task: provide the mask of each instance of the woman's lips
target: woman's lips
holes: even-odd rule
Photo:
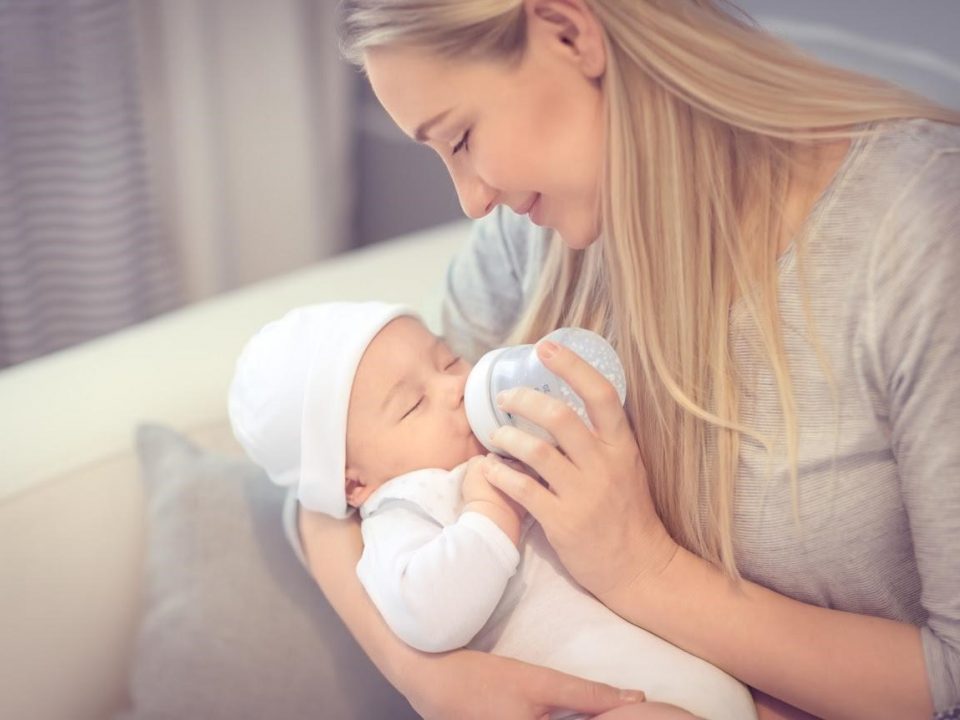
[[[541,215],[541,195],[538,193],[534,201],[527,211],[527,214],[533,223],[539,226],[542,226],[543,222]]]

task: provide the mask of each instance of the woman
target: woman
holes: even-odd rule
[[[506,338],[531,341],[558,325],[582,325],[606,333],[626,364],[629,392],[624,412],[603,380],[568,352],[541,346],[541,358],[585,397],[594,431],[539,394],[519,392],[503,399],[504,407],[546,426],[561,443],[557,451],[516,430],[500,429],[494,441],[544,476],[549,490],[494,462],[487,477],[538,519],[570,573],[614,612],[721,667],[755,689],[762,716],[917,718],[960,714],[960,568],[954,558],[960,538],[960,297],[954,277],[960,266],[960,115],[881,82],[815,63],[755,28],[718,0],[352,0],[345,3],[344,44],[399,127],[438,152],[450,171],[466,213],[480,220],[472,245],[451,267],[445,313],[450,339],[471,355]],[[368,654],[425,718],[536,718],[555,705],[597,713],[621,704],[616,690],[511,661],[464,651],[429,657],[406,648],[387,631],[352,574],[361,546],[357,527],[301,513],[300,527],[314,576]],[[528,221],[557,231],[546,240]]]

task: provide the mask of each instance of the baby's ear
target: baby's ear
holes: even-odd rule
[[[359,507],[368,495],[366,483],[360,478],[359,474],[348,468],[345,481],[345,493],[348,504],[353,507]]]

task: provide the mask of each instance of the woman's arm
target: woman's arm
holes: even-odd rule
[[[359,520],[355,517],[340,521],[317,513],[309,512],[299,507],[298,528],[309,571],[319,584],[325,596],[363,650],[389,682],[404,692],[404,669],[420,660],[419,654],[393,634],[373,605],[357,578],[355,569],[363,548]]]
[[[611,385],[573,353],[560,348],[552,355],[541,350],[541,359],[584,398],[594,430],[589,430],[569,408],[539,393],[518,388],[505,394],[503,407],[549,429],[566,453],[561,453],[515,428],[503,427],[494,432],[493,442],[529,465],[551,484],[548,489],[499,463],[489,466],[491,482],[519,502],[539,521],[568,570],[585,587],[622,617],[705,659],[752,686],[814,714],[828,717],[929,718],[933,710],[919,629],[907,624],[807,605],[748,582],[735,586],[716,568],[679,547],[669,538],[654,510],[633,433]]]
[[[439,654],[420,653],[399,640],[390,630],[369,599],[356,576],[355,567],[363,550],[359,522],[355,519],[337,520],[301,509],[298,518],[299,533],[309,569],[330,603],[365,652],[390,683],[404,694],[415,710],[428,720],[463,719],[536,720],[553,708],[557,706],[594,714],[639,701],[644,696],[636,691],[623,692],[615,688],[506,658],[468,650]]]
[[[711,564],[680,548],[662,573],[635,578],[634,582],[599,599],[628,620],[651,630],[682,648],[721,667],[748,684],[818,716],[832,718],[929,718],[933,711],[918,627],[881,618],[832,610],[802,603],[746,581],[736,586]]]
[[[757,711],[757,720],[818,720],[815,716],[797,708],[752,687],[751,691]]]

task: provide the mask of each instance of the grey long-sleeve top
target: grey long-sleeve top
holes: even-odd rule
[[[960,127],[920,120],[881,124],[877,135],[855,141],[837,174],[806,220],[806,285],[816,329],[835,380],[835,397],[807,334],[795,257],[791,248],[779,261],[779,286],[786,350],[795,386],[799,427],[799,527],[794,520],[786,460],[775,459],[771,468],[764,447],[744,437],[735,500],[736,559],[744,577],[806,603],[912,623],[921,628],[924,655],[934,706],[940,713],[960,706]],[[504,339],[534,291],[550,235],[502,207],[476,224],[472,239],[448,269],[443,328],[453,346],[472,359]],[[742,418],[747,425],[768,433],[782,426],[775,381],[755,349],[753,330],[740,306],[731,308],[731,346],[744,380]]]

